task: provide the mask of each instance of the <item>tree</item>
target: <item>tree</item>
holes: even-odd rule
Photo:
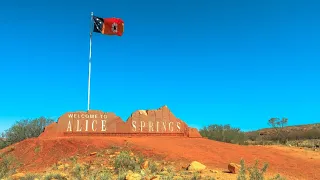
[[[285,143],[287,140],[287,133],[283,130],[285,126],[286,126],[288,122],[288,118],[283,117],[282,119],[278,118],[273,118],[269,119],[268,124],[270,126],[276,131],[277,135],[277,140],[283,142],[281,143]]]
[[[37,137],[41,134],[46,126],[56,121],[53,120],[53,119],[42,117],[38,118],[32,120],[26,119],[21,120],[16,122],[13,126],[4,132],[2,136],[5,138],[5,145],[3,141],[0,145],[2,144],[1,148],[21,141],[28,138]]]

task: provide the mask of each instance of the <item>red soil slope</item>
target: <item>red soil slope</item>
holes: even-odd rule
[[[103,148],[107,148],[113,145],[122,146],[127,143],[135,150],[137,150],[148,156],[155,156],[159,155],[164,156],[166,160],[175,161],[186,163],[195,160],[203,163],[213,169],[226,169],[229,162],[239,162],[241,158],[245,159],[246,163],[252,164],[257,158],[262,162],[268,162],[270,166],[269,172],[278,173],[288,177],[288,179],[308,179],[313,180],[320,179],[320,152],[307,151],[300,149],[284,147],[268,146],[242,146],[218,142],[202,138],[161,137],[134,137],[130,138],[126,137],[64,137],[66,138],[42,139],[29,139],[15,144],[15,150],[8,153],[17,157],[24,165],[25,170],[34,170],[41,171],[62,159],[68,157],[78,154],[86,154]],[[0,151],[2,153],[7,152],[10,147]],[[40,152],[35,152],[35,148],[40,148]]]

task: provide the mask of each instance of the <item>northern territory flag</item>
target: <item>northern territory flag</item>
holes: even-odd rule
[[[93,32],[95,32],[107,35],[115,35],[122,36],[122,35],[124,31],[124,22],[122,19],[118,18],[102,18],[95,16],[93,16],[94,27]]]

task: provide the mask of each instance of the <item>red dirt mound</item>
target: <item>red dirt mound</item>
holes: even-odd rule
[[[14,150],[8,153],[17,157],[18,160],[24,164],[24,170],[34,170],[41,171],[51,166],[59,160],[78,154],[85,155],[103,148],[108,148],[111,146],[123,146],[128,143],[134,150],[138,150],[148,156],[155,156],[159,155],[164,156],[166,160],[187,163],[195,160],[203,163],[210,168],[217,169],[226,169],[229,162],[238,162],[243,158],[247,163],[252,164],[257,158],[262,162],[268,162],[270,166],[269,172],[278,173],[288,177],[288,179],[308,179],[313,180],[320,179],[319,175],[320,169],[320,152],[307,151],[300,149],[284,147],[268,146],[243,146],[218,142],[202,138],[161,137],[70,137],[65,137],[63,138],[44,139],[38,138],[25,140],[14,145]],[[1,154],[7,151],[12,147],[9,147],[0,151]]]

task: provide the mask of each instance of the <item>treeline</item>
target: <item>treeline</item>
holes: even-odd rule
[[[210,125],[205,127],[199,131],[202,136],[207,138],[210,139],[223,142],[238,144],[242,144],[240,145],[246,144],[247,137],[244,132],[243,132],[238,128],[233,128],[229,125],[221,125],[213,124],[215,125]]]
[[[288,141],[301,140],[320,139],[320,124],[311,125],[307,128],[301,128],[297,127],[289,129],[286,126],[288,122],[287,118],[272,118],[268,120],[268,124],[272,128],[267,130],[262,131],[244,132],[237,128],[232,127],[229,125],[219,125],[215,124],[203,127],[199,132],[203,136],[213,140],[230,143],[238,144],[242,145],[253,144],[272,144],[277,143],[286,144]]]
[[[10,145],[21,141],[28,138],[37,137],[41,134],[46,126],[56,121],[53,120],[53,119],[42,117],[34,119],[25,119],[18,121],[10,128],[6,130],[5,131],[5,132],[1,134],[0,143],[0,149],[1,149]]]

